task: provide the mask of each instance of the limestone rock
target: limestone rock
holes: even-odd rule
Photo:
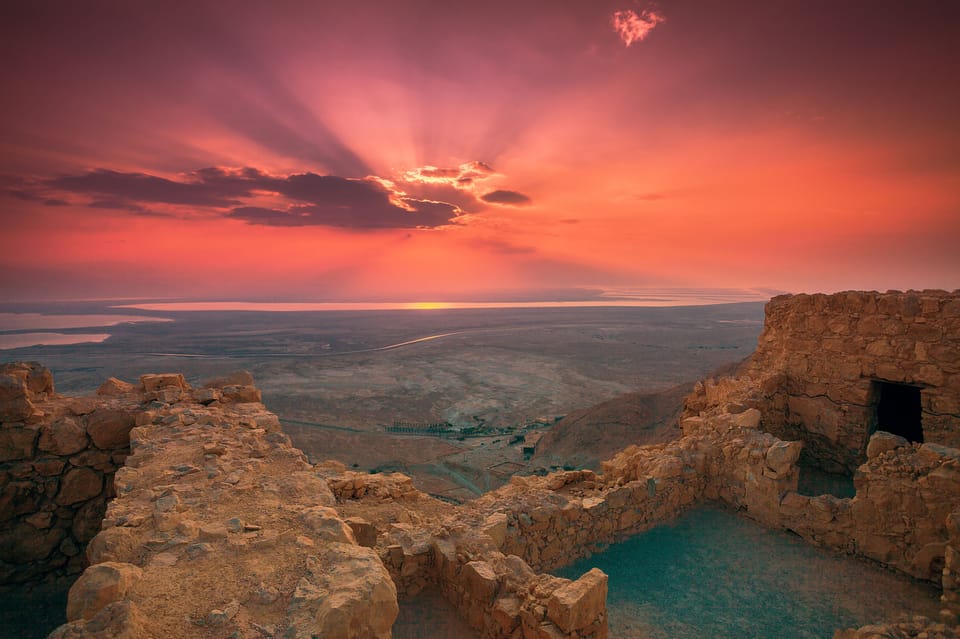
[[[350,526],[338,517],[336,510],[332,508],[322,506],[318,506],[306,510],[299,516],[307,527],[316,537],[325,541],[348,543],[354,544],[356,541]]]
[[[67,621],[75,621],[79,619],[93,619],[101,609],[114,602],[122,600],[134,583],[142,577],[142,570],[135,565],[124,563],[107,562],[90,566],[70,589],[67,606]]]
[[[100,396],[115,397],[132,393],[135,389],[134,385],[114,377],[110,377],[98,387],[96,394]]]
[[[487,517],[482,528],[483,532],[492,539],[497,549],[502,548],[505,542],[508,528],[508,521],[505,513],[494,513]]]
[[[488,562],[476,560],[466,563],[463,567],[461,573],[467,591],[471,597],[484,602],[491,602],[499,587],[497,573]]]
[[[34,407],[27,394],[27,387],[24,380],[14,375],[8,374],[0,374],[0,422],[15,422],[22,421],[30,417],[34,411]]]
[[[20,424],[8,424],[0,424],[0,462],[31,458],[33,455],[39,432],[37,428]]]
[[[733,424],[739,427],[749,429],[754,429],[758,428],[761,422],[761,412],[755,408],[750,408],[733,416],[732,420]]]
[[[584,628],[594,623],[605,614],[605,604],[607,592],[607,575],[597,568],[593,568],[578,579],[555,590],[547,601],[547,616],[563,631],[570,632]]]
[[[261,391],[253,385],[231,385],[226,386],[221,389],[222,396],[220,401],[227,402],[237,403],[260,402],[262,399]]]
[[[877,431],[871,437],[868,443],[866,452],[868,459],[874,459],[883,453],[893,449],[908,445],[907,440],[903,437],[882,431]]]
[[[130,431],[136,424],[135,416],[130,411],[104,408],[99,408],[87,417],[87,431],[93,442],[99,448],[104,449],[121,448],[129,445]]]
[[[181,390],[188,390],[189,386],[186,382],[182,374],[145,374],[140,377],[140,382],[142,387],[145,392],[153,392],[158,391],[164,388],[177,388]]]
[[[315,636],[330,639],[390,639],[392,626],[399,612],[395,585],[373,550],[350,544],[330,543],[320,555],[307,557],[307,574],[300,582],[294,593],[288,610],[291,639],[310,639]]]
[[[19,361],[0,365],[0,375],[11,375],[20,379],[24,382],[28,398],[35,400],[44,399],[54,394],[54,383],[52,374],[49,369],[37,362],[27,362]]]
[[[88,439],[86,432],[73,418],[66,416],[42,428],[38,446],[40,450],[63,456],[75,454],[87,447]]]
[[[767,466],[776,472],[782,474],[787,472],[791,466],[795,464],[798,459],[803,446],[802,442],[798,441],[778,441],[770,446],[766,453],[765,457]]]
[[[73,468],[64,476],[60,490],[56,498],[56,503],[62,505],[69,505],[84,501],[99,494],[103,487],[103,479],[97,472],[88,468]]]
[[[124,600],[105,605],[91,620],[81,619],[60,626],[49,635],[47,639],[146,639],[147,635],[143,632],[143,616],[132,602]]]

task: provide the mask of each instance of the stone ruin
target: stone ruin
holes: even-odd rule
[[[72,399],[55,396],[49,372],[35,364],[7,365],[0,375],[0,495],[0,567],[7,583],[84,570],[69,592],[67,619],[50,637],[389,637],[401,602],[428,588],[438,590],[480,637],[520,639],[606,638],[606,575],[595,569],[572,581],[542,572],[667,521],[705,499],[720,502],[767,526],[793,531],[814,544],[870,559],[943,588],[941,620],[916,619],[838,631],[835,637],[957,637],[960,600],[960,453],[956,446],[958,294],[926,293],[780,297],[771,302],[759,349],[736,377],[704,381],[687,400],[678,441],[627,449],[603,464],[603,472],[567,471],[540,477],[514,477],[509,484],[461,507],[442,503],[416,490],[408,476],[356,473],[333,461],[312,466],[281,431],[278,419],[263,406],[248,374],[191,389],[180,375],[145,375],[136,386],[110,379],[93,398]],[[856,496],[850,499],[796,493],[803,450],[826,467],[856,464]],[[886,383],[920,387],[922,442],[884,431],[882,394]],[[87,542],[73,527],[83,509],[97,512],[107,504],[99,532]],[[825,356],[852,343],[878,354]],[[91,416],[106,410],[125,415],[104,426]],[[819,321],[824,324],[827,344],[810,343]],[[97,480],[67,481],[86,468]]]
[[[878,430],[902,436],[909,441],[960,448],[960,297],[941,291],[873,293],[859,292],[774,297],[767,305],[765,326],[756,351],[738,376],[755,380],[760,401],[754,403],[764,413],[763,429],[787,440],[803,440],[805,460],[826,470],[851,475],[866,459],[867,440]],[[701,386],[697,396],[687,403],[693,409],[712,399]]]

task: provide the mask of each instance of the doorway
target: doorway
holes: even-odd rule
[[[905,438],[910,442],[924,442],[921,415],[921,387],[889,382],[876,381],[878,401],[876,412],[876,430],[882,430]]]

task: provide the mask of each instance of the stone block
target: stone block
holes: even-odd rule
[[[73,468],[65,474],[55,501],[60,505],[69,505],[81,502],[91,498],[101,493],[103,486],[103,478],[99,473],[89,468]]]
[[[72,417],[66,416],[52,423],[46,424],[41,428],[38,448],[43,451],[62,456],[72,455],[86,448],[88,444],[88,438],[85,430]]]
[[[98,387],[96,394],[99,396],[114,397],[132,393],[135,389],[134,385],[114,377],[110,377]]]
[[[496,593],[498,586],[497,574],[489,563],[484,561],[471,561],[464,565],[461,571],[461,576],[468,595],[483,602],[490,602]]]
[[[493,513],[486,518],[481,529],[493,542],[498,549],[502,548],[505,542],[508,528],[508,521],[505,513]]]
[[[908,445],[908,441],[903,437],[883,431],[877,431],[871,437],[868,443],[866,452],[868,460],[873,460],[883,453],[900,447]]]
[[[2,424],[0,428],[0,462],[5,462],[23,459],[28,459],[33,457],[37,440],[40,432],[36,427],[22,424]]]
[[[547,602],[547,617],[567,634],[591,625],[606,611],[605,605],[607,593],[607,575],[598,569],[593,568],[578,579],[563,585],[551,594]]]
[[[186,382],[182,374],[145,374],[140,377],[140,384],[144,391],[148,392],[155,392],[165,388],[174,388],[182,390],[189,390],[189,386]]]

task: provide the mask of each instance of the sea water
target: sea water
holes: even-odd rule
[[[939,589],[895,573],[869,561],[840,555],[813,547],[791,533],[766,529],[719,507],[705,506],[689,511],[671,524],[660,526],[554,572],[573,580],[594,566],[609,574],[608,608],[610,636],[624,639],[644,637],[659,638],[831,638],[835,630],[896,618],[904,612],[936,618],[939,610]]]

